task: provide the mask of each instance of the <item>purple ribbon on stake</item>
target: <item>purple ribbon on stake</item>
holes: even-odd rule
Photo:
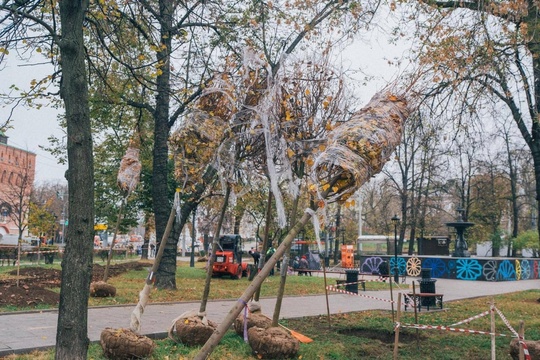
[[[243,327],[243,332],[244,340],[247,344],[248,343],[247,326],[247,314],[248,310],[247,303],[242,299],[238,299],[239,302],[243,303],[244,307]]]

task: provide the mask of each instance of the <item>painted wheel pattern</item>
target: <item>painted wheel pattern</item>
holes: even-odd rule
[[[482,275],[482,267],[478,261],[474,259],[460,259],[456,261],[457,269],[457,273],[456,275],[458,279],[469,280],[475,280]]]
[[[531,275],[531,266],[530,261],[526,260],[522,260],[521,263],[521,279],[524,280],[530,279]]]
[[[439,278],[443,277],[446,273],[447,271],[445,263],[440,259],[438,258],[427,258],[429,259],[425,259],[422,265],[423,268],[431,268],[431,276],[435,278]]]
[[[407,263],[403,257],[398,257],[397,259],[398,275],[401,275],[406,274]],[[392,257],[390,259],[390,274],[394,274],[395,266],[395,259],[396,258]]]
[[[496,261],[490,260],[485,263],[483,269],[483,273],[485,280],[490,281],[495,281],[497,280],[497,276],[498,266]]]
[[[362,265],[362,272],[370,273],[377,272],[378,274],[379,269],[379,265],[384,261],[382,258],[378,257],[371,257],[366,259]]]
[[[420,275],[421,271],[421,262],[419,258],[415,257],[412,257],[407,260],[407,275],[412,276],[416,276]]]
[[[500,263],[498,270],[497,277],[498,280],[515,280],[516,278],[516,273],[513,265],[509,260],[505,260]]]

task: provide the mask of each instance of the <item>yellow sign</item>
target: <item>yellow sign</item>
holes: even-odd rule
[[[96,231],[100,231],[107,230],[108,227],[107,224],[97,224],[94,226],[94,230]]]

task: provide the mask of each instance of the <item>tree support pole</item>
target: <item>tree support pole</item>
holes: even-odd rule
[[[306,212],[296,225],[291,230],[283,241],[276,250],[272,257],[266,262],[264,266],[257,275],[220,324],[209,339],[201,349],[194,359],[195,360],[205,360],[219,343],[234,321],[247,303],[269,274],[271,270],[276,264],[278,259],[282,257],[285,252],[287,247],[291,244],[295,237],[299,232],[311,218],[311,212]]]

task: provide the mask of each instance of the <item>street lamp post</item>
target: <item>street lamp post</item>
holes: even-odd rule
[[[400,220],[400,218],[395,214],[391,219],[391,220],[394,225],[394,276],[394,282],[397,283],[399,282],[398,266],[397,253],[398,249],[397,242],[397,226]]]

